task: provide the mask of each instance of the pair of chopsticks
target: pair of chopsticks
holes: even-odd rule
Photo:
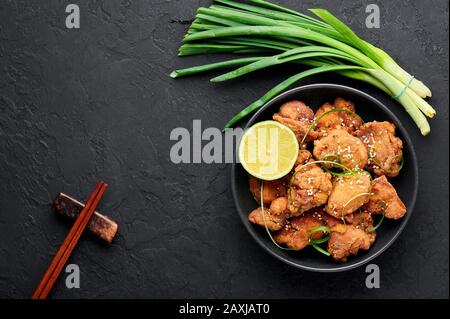
[[[44,276],[32,296],[32,299],[46,299],[63,268],[75,247],[95,210],[108,185],[102,181],[100,181],[74,224],[52,261]]]

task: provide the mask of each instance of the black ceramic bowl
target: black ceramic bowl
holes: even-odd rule
[[[248,181],[248,174],[240,164],[233,164],[231,178],[233,196],[239,214],[245,226],[255,240],[269,253],[287,264],[306,270],[322,272],[334,272],[348,270],[363,265],[385,251],[396,239],[400,234],[410,218],[414,208],[418,187],[418,168],[416,156],[409,136],[405,129],[396,116],[382,103],[369,95],[353,88],[332,84],[314,84],[293,89],[282,94],[270,101],[256,113],[248,122],[245,129],[258,122],[270,119],[283,103],[293,100],[299,100],[304,102],[315,110],[326,102],[332,103],[336,97],[341,97],[355,103],[357,113],[366,121],[391,121],[397,126],[397,134],[402,140],[404,144],[404,166],[401,173],[398,177],[390,179],[407,208],[407,215],[398,221],[385,219],[382,225],[377,231],[377,239],[368,251],[360,251],[357,256],[352,257],[345,263],[336,263],[329,257],[322,255],[311,247],[308,247],[302,251],[289,251],[281,250],[272,243],[264,228],[250,223],[247,218],[249,212],[258,207],[249,190]]]

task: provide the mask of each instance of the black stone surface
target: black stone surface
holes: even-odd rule
[[[256,74],[244,80],[218,85],[209,84],[207,75],[174,81],[167,76],[172,69],[215,60],[220,57],[177,58],[177,48],[197,8],[210,2],[197,0],[169,1],[73,1],[81,7],[81,29],[69,30],[64,27],[66,1],[18,1],[0,1],[0,297],[29,298],[68,230],[68,225],[49,210],[52,199],[60,191],[86,199],[99,179],[104,178],[110,185],[98,210],[109,213],[120,225],[119,236],[110,248],[89,236],[83,238],[69,262],[79,264],[81,271],[81,288],[68,290],[61,277],[51,295],[55,298],[133,297],[302,298],[338,297],[387,298],[448,297],[448,207],[449,122],[448,77],[448,1],[378,1],[381,9],[381,29],[365,29],[366,5],[373,2],[362,0],[340,1],[312,0],[279,2],[294,8],[325,7],[335,13],[366,39],[384,48],[406,69],[427,83],[434,93],[430,101],[439,113],[431,122],[432,134],[423,138],[400,106],[394,111],[408,129],[415,144],[420,166],[420,192],[414,215],[401,236],[391,248],[375,260],[381,270],[381,289],[366,289],[364,268],[336,274],[309,273],[285,265],[265,253],[251,238],[241,223],[231,198],[229,165],[174,165],[169,161],[170,131],[177,126],[190,128],[193,119],[201,119],[204,127],[220,127],[242,107],[292,73],[288,67]],[[329,82],[347,84],[363,90],[386,102],[389,98],[371,87],[330,75],[308,78],[301,83]]]

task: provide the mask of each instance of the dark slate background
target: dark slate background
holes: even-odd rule
[[[67,290],[61,277],[51,296],[56,298],[133,297],[255,297],[307,298],[336,297],[389,298],[448,297],[448,197],[448,126],[449,122],[448,77],[448,0],[418,1],[378,1],[382,14],[381,29],[365,29],[365,6],[375,1],[363,0],[340,1],[312,0],[278,2],[294,8],[324,7],[334,12],[368,40],[384,48],[410,72],[426,82],[434,93],[431,101],[439,115],[431,121],[432,134],[423,138],[399,104],[393,110],[409,130],[418,154],[420,169],[420,192],[415,212],[402,235],[390,249],[375,260],[381,269],[381,289],[366,290],[364,268],[336,274],[310,273],[286,266],[263,251],[246,232],[235,210],[230,190],[230,171],[228,165],[174,165],[169,161],[170,131],[179,126],[190,128],[193,119],[201,119],[204,127],[220,127],[242,107],[292,73],[288,68],[272,70],[226,84],[211,85],[206,75],[174,81],[167,76],[172,69],[215,60],[220,57],[177,58],[177,48],[197,7],[210,1],[187,0],[135,1],[69,1],[79,4],[81,9],[81,30],[67,30],[64,26],[66,1],[43,1],[1,0],[0,8],[0,297],[29,298],[68,230],[68,224],[51,213],[50,204],[57,192],[63,191],[85,200],[99,179],[104,178],[110,186],[99,208],[120,222],[120,232],[112,247],[107,247],[91,236],[84,236],[70,261],[81,267],[81,290]],[[302,83],[330,82],[348,84],[361,89],[390,104],[390,99],[371,87],[330,75],[309,78]]]

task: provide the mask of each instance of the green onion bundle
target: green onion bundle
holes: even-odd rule
[[[432,95],[430,89],[403,69],[384,51],[361,39],[346,25],[325,9],[310,9],[318,18],[303,14],[263,0],[248,0],[250,4],[227,0],[214,0],[215,4],[207,8],[199,8],[196,17],[183,40],[183,44],[179,50],[179,56],[185,56],[216,53],[251,54],[255,57],[246,57],[173,71],[171,77],[176,78],[221,69],[234,68],[234,70],[213,78],[211,82],[221,82],[237,78],[255,71],[286,63],[310,67],[292,76],[276,86],[259,99],[246,107],[228,122],[224,128],[230,128],[243,118],[256,110],[273,98],[307,76],[327,72],[334,72],[347,77],[366,82],[382,90],[398,101],[405,108],[424,136],[431,131],[426,116],[432,118],[436,112],[424,99]]]

